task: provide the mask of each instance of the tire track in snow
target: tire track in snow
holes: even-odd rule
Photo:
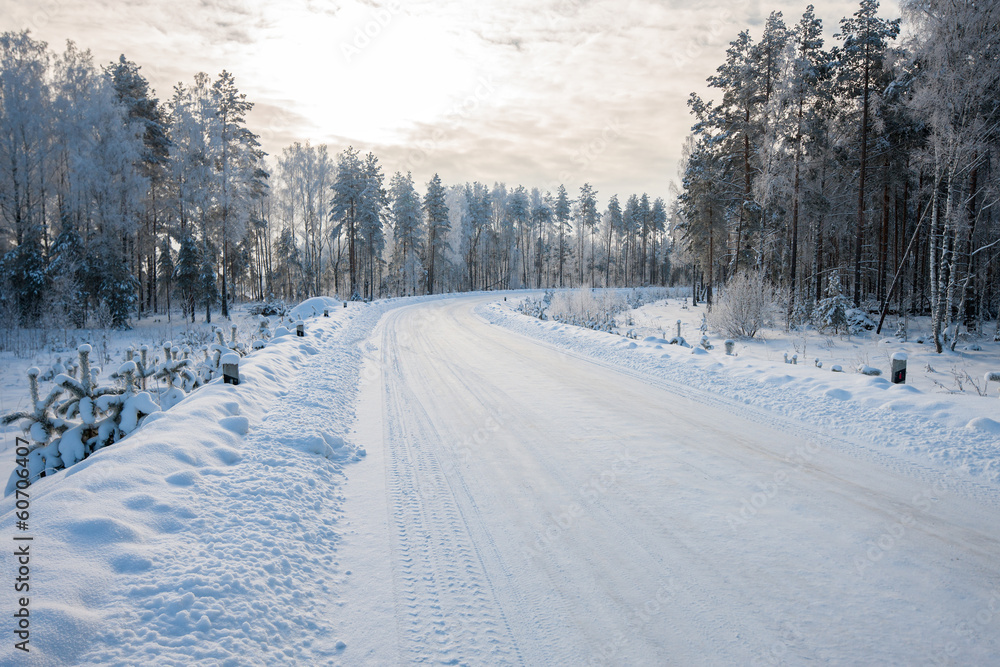
[[[387,480],[389,512],[394,524],[393,560],[398,564],[395,576],[406,612],[397,616],[408,662],[419,662],[515,664],[523,662],[484,568],[470,533],[469,521],[460,510],[437,456],[431,449],[443,439],[412,390],[403,380],[404,372],[398,356],[399,339],[390,325],[399,315],[392,312],[384,328],[382,351],[384,390],[384,440],[387,453]],[[396,356],[387,359],[386,350],[393,350]]]

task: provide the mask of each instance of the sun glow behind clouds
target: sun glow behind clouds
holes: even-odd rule
[[[442,22],[401,10],[379,9],[352,3],[340,9],[335,16],[311,12],[304,7],[289,11],[276,11],[245,64],[254,79],[267,86],[270,97],[294,101],[295,113],[312,121],[318,142],[329,138],[331,127],[339,137],[358,137],[373,145],[404,140],[414,125],[433,122],[448,111],[477,78],[470,59],[459,56],[468,46]]]
[[[240,89],[255,106],[247,120],[272,157],[295,140],[327,143],[334,154],[350,145],[377,153],[387,173],[412,168],[416,179],[424,184],[435,171],[449,184],[472,180],[546,186],[561,179],[572,192],[588,180],[604,198],[613,193],[643,192],[665,197],[669,180],[676,179],[681,148],[692,123],[685,104],[690,90],[718,100],[718,90],[708,90],[704,81],[724,59],[726,44],[746,27],[757,39],[768,12],[781,9],[789,27],[797,21],[805,4],[788,0],[434,0],[251,0],[31,0],[0,0],[3,29],[26,29],[61,52],[68,38],[93,51],[97,64],[113,61],[122,53],[139,65],[163,101],[174,85],[204,70],[214,79],[223,68],[233,73]],[[857,10],[857,0],[825,0],[816,7],[830,37],[839,19]],[[882,15],[898,16],[898,0],[883,0]]]

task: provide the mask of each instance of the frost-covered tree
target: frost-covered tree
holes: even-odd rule
[[[395,246],[391,269],[397,274],[401,290],[404,294],[415,294],[417,289],[417,275],[421,271],[420,258],[423,250],[422,219],[421,201],[414,187],[412,176],[408,171],[405,176],[397,171],[391,180],[388,192]]]
[[[381,284],[382,256],[385,245],[383,222],[388,201],[388,196],[384,186],[384,177],[377,157],[372,152],[365,155],[362,171],[363,185],[362,195],[357,210],[357,229],[363,252],[364,284],[364,296],[369,299],[374,298]]]
[[[190,317],[192,324],[195,320],[195,305],[199,297],[201,286],[200,278],[202,263],[201,252],[198,243],[189,231],[182,238],[174,270],[174,280],[181,295],[185,313]]]
[[[569,253],[566,238],[570,230],[570,203],[565,186],[561,183],[557,189],[554,210],[554,216],[556,223],[556,230],[558,238],[557,250],[558,280],[559,287],[564,287],[564,267]]]
[[[966,0],[906,0],[903,8],[918,29],[912,43],[917,70],[910,107],[929,130],[927,149],[920,157],[932,176],[929,244],[929,280],[933,338],[937,352],[943,351],[947,329],[952,324],[951,348],[956,346],[959,323],[968,317],[969,306],[976,303],[970,292],[977,273],[985,274],[998,239],[997,216],[991,212],[1000,201],[1000,192],[996,186],[996,163],[1000,138],[1000,41],[995,38],[1000,30],[1000,7],[995,3]]]
[[[865,192],[869,158],[868,153],[870,135],[873,97],[888,84],[892,74],[887,62],[889,44],[900,32],[900,20],[885,20],[878,16],[879,0],[861,0],[860,7],[853,17],[841,19],[841,31],[835,36],[844,43],[834,49],[834,57],[838,62],[838,80],[841,86],[843,98],[858,106],[858,138],[859,148],[857,209],[856,230],[854,242],[854,274],[853,301],[855,306],[860,305],[862,284],[861,279],[862,252],[865,233]]]
[[[211,88],[211,99],[214,110],[214,121],[210,131],[213,160],[218,184],[217,215],[218,225],[216,237],[221,248],[222,287],[221,296],[222,317],[228,317],[229,258],[231,250],[245,235],[253,198],[261,196],[268,175],[261,164],[264,154],[260,148],[259,137],[246,126],[246,114],[254,107],[237,88],[232,74],[223,69]]]
[[[423,208],[427,223],[426,268],[427,282],[426,292],[434,295],[435,273],[438,267],[437,259],[443,256],[444,251],[447,247],[447,233],[450,227],[449,213],[445,198],[445,190],[438,175],[434,174],[427,187],[427,191],[423,201]]]
[[[580,284],[584,285],[584,250],[585,244],[583,235],[585,232],[589,234],[591,243],[591,256],[590,260],[591,278],[591,286],[595,284],[594,276],[595,268],[594,243],[599,215],[597,204],[597,193],[589,183],[585,183],[580,190],[578,224],[578,237],[580,260]]]
[[[338,240],[341,235],[346,237],[348,257],[348,267],[349,277],[348,286],[351,299],[359,299],[357,276],[357,265],[358,211],[365,193],[366,182],[364,176],[362,163],[358,153],[353,147],[349,147],[338,156],[336,175],[332,187],[333,194],[330,213],[331,221],[339,224],[336,228]]]

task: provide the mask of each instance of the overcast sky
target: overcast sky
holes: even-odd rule
[[[775,0],[408,0],[399,2],[299,0],[0,0],[2,30],[27,29],[60,52],[68,38],[91,50],[99,64],[124,55],[139,64],[161,100],[169,98],[172,86],[203,70],[214,77],[224,68],[234,73],[238,86],[256,106],[248,121],[272,157],[295,140],[328,144],[333,155],[349,145],[379,155],[387,175],[411,169],[421,189],[434,171],[448,184],[477,180],[551,189],[562,181],[573,196],[587,180],[597,189],[602,203],[615,192],[623,199],[632,192],[667,197],[670,180],[676,181],[682,145],[691,124],[685,103],[691,91],[710,95],[704,81],[723,60],[727,43],[747,27],[756,41],[769,11],[780,10],[789,25],[796,23],[807,4]],[[818,0],[816,10],[832,39],[840,18],[856,11],[857,1]],[[898,17],[898,0],[884,0],[882,15]]]

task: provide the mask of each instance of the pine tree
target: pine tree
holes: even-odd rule
[[[521,271],[520,282],[521,286],[527,286],[527,268],[526,264],[527,250],[530,236],[528,225],[530,218],[530,206],[527,191],[524,187],[519,185],[511,194],[507,207],[507,213],[513,226],[518,253],[520,259]]]
[[[609,200],[605,216],[607,227],[607,260],[605,270],[605,287],[611,287],[611,266],[613,262],[613,253],[612,248],[613,236],[616,234],[620,235],[622,231],[622,224],[623,216],[620,204],[616,193]]]
[[[426,250],[427,294],[434,294],[435,275],[437,268],[437,260],[448,246],[446,235],[450,228],[449,213],[445,200],[445,190],[438,174],[434,174],[427,187],[427,192],[424,197],[423,206],[427,221],[427,246]]]
[[[861,0],[860,7],[853,17],[841,19],[841,32],[834,36],[844,42],[834,50],[834,57],[839,61],[839,77],[846,99],[860,102],[859,145],[859,168],[856,229],[854,244],[854,275],[853,300],[855,307],[861,305],[861,275],[862,255],[865,227],[865,191],[868,166],[868,150],[872,95],[884,87],[879,83],[887,83],[889,76],[886,61],[888,42],[895,39],[899,33],[900,23],[899,19],[888,21],[877,16],[879,0]]]
[[[190,316],[192,324],[195,320],[195,304],[199,296],[202,259],[199,245],[189,232],[182,237],[174,272],[174,279],[181,295],[184,306],[185,314]]]
[[[215,111],[214,156],[219,189],[219,235],[222,251],[222,281],[221,308],[222,316],[229,318],[228,293],[230,248],[239,242],[245,235],[251,200],[261,194],[267,174],[260,165],[264,155],[259,143],[259,137],[246,127],[246,115],[253,107],[253,103],[246,100],[246,95],[238,91],[232,74],[223,70],[211,88],[212,101]]]
[[[570,209],[570,202],[564,185],[560,184],[557,189],[557,193],[554,212],[556,222],[558,237],[558,247],[557,252],[559,284],[560,288],[564,286],[564,267],[568,253],[565,238],[569,231]]]
[[[591,239],[591,286],[595,285],[594,272],[594,237],[599,217],[596,197],[597,193],[588,182],[580,188],[579,211],[580,232],[588,231]],[[581,235],[580,248],[580,278],[581,286],[584,282],[584,243]]]
[[[364,253],[365,277],[364,282],[365,286],[364,295],[368,298],[374,298],[376,286],[382,280],[376,278],[376,269],[381,276],[381,257],[385,244],[382,223],[388,200],[387,194],[383,186],[383,175],[377,157],[372,153],[368,153],[365,157],[362,169],[363,190],[357,209],[357,231],[361,240]]]
[[[543,197],[537,188],[533,188],[531,195],[531,218],[532,224],[537,233],[536,252],[536,287],[540,289],[543,285],[543,269],[544,259],[548,252],[545,240],[545,235],[553,215],[549,194]]]
[[[0,277],[13,288],[22,326],[33,326],[39,320],[44,294],[49,282],[46,270],[40,236],[40,229],[34,228],[23,232],[20,243],[0,260]]]
[[[348,253],[350,298],[356,300],[360,298],[357,285],[357,254],[356,250],[357,236],[358,209],[362,199],[365,187],[362,166],[358,153],[353,147],[349,147],[338,156],[337,173],[332,187],[333,193],[330,216],[332,221],[340,224],[338,230],[343,230],[347,237]]]
[[[211,306],[219,300],[219,293],[217,281],[218,276],[215,266],[215,249],[206,241],[202,246],[200,254],[200,264],[197,279],[197,288],[199,297],[205,308],[206,317],[205,322],[211,323]]]
[[[176,268],[172,255],[172,250],[169,235],[164,235],[160,245],[158,256],[156,261],[158,274],[162,277],[162,289],[166,303],[166,310],[168,321],[171,319],[171,296],[173,279]]]
[[[418,264],[417,260],[423,250],[421,201],[414,187],[412,176],[409,172],[404,176],[399,172],[395,173],[390,183],[389,196],[395,244],[394,255],[392,263],[394,270],[399,272],[402,292],[412,294],[416,292],[416,272]]]

